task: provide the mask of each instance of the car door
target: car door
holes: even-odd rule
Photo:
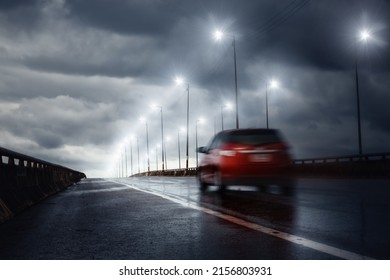
[[[218,167],[219,157],[219,148],[222,142],[222,134],[220,133],[215,136],[207,147],[206,152],[202,160],[201,167],[201,175],[203,180],[211,184],[214,180],[214,175],[215,171]]]

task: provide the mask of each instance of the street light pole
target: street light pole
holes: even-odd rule
[[[163,119],[163,113],[162,106],[156,106],[160,108],[161,118],[161,146],[162,162],[162,169],[163,173],[165,169],[164,162],[164,148],[165,150],[164,136]]]
[[[361,129],[361,125],[360,106],[359,85],[358,78],[358,58],[357,49],[356,47],[355,64],[355,71],[356,87],[356,91],[357,109],[357,113],[358,131],[358,145],[359,155],[363,154],[362,153],[362,148]]]
[[[133,175],[133,153],[132,140],[134,139],[130,138],[130,159],[131,171],[131,175]]]
[[[355,72],[356,88],[357,112],[358,132],[358,145],[359,155],[363,154],[362,153],[362,144],[361,129],[361,125],[360,104],[359,86],[358,75],[358,45],[356,45],[355,50]],[[360,41],[366,42],[370,37],[370,33],[366,30],[362,30],[359,37]]]
[[[158,171],[158,144],[156,147],[156,171]]]
[[[274,80],[270,80],[272,81],[266,83],[266,126],[268,130],[269,128],[269,124],[268,107],[268,86],[270,86],[270,88],[276,88],[278,87],[278,83],[277,81],[273,79]]]
[[[178,153],[179,165],[179,169],[181,169],[181,161],[180,146],[180,128],[178,131]]]
[[[268,82],[266,85],[266,126],[268,130],[269,127],[268,112]]]
[[[168,142],[169,140],[169,138],[166,138],[166,140],[166,141],[165,140],[164,143],[164,152],[165,166],[165,170],[168,170],[167,155],[167,148],[165,143],[166,143],[167,140]]]
[[[222,104],[221,107],[221,127],[223,132],[224,128],[224,118],[223,111],[225,108],[229,110],[230,108],[231,110],[231,104],[229,103],[224,103],[226,104]],[[215,120],[214,121],[215,123]]]
[[[146,129],[147,143],[147,160],[148,172],[150,172],[150,164],[149,149],[149,143],[148,128],[148,124],[145,120]]]
[[[221,127],[223,132],[224,128],[224,124],[223,115],[223,111],[224,105],[221,105]]]
[[[238,130],[239,126],[239,122],[238,109],[238,94],[237,77],[237,72],[236,55],[236,43],[235,36],[233,36],[233,41],[234,57],[234,61],[235,79],[235,96],[236,114],[236,127]]]
[[[188,170],[189,166],[188,167],[189,161],[189,83],[187,83],[187,122],[186,139],[186,170]]]
[[[121,153],[121,167],[122,165],[121,172],[121,176],[123,179],[124,175],[124,165],[123,160],[124,162],[123,157],[124,157],[123,154],[123,150]]]
[[[196,122],[195,126],[196,146],[196,168],[198,168],[198,151],[197,153],[198,145],[198,125],[199,119],[197,119]]]
[[[359,47],[356,43],[355,52],[355,70],[356,90],[357,111],[358,136],[358,147],[359,155],[361,155],[363,151],[362,148],[361,124],[360,103],[359,85],[358,76],[358,47]],[[367,30],[362,30],[359,35],[359,40],[363,42],[366,42],[371,36],[370,32]]]
[[[139,138],[137,135],[137,146],[138,160],[137,164],[138,168],[138,175],[140,172],[140,158],[139,143]]]
[[[196,120],[195,127],[195,135],[196,145],[195,143],[196,147],[196,168],[198,168],[198,151],[197,153],[198,147],[198,123],[202,123],[204,120],[203,118],[199,118]]]
[[[234,34],[232,37],[231,35],[232,41],[233,52],[234,64],[234,68],[235,88],[235,99],[236,119],[236,127],[238,130],[239,126],[239,122],[238,103],[238,93],[237,74],[237,67],[236,48],[236,39]],[[215,40],[219,41],[223,40],[221,39],[226,35],[221,30],[217,30],[214,32],[214,36]]]
[[[186,124],[187,128],[186,133],[186,170],[188,170],[189,166],[189,120],[190,100],[189,87],[189,83],[187,83],[187,119]],[[181,77],[176,77],[175,81],[176,83],[176,84],[180,85],[184,83],[184,79]]]
[[[129,176],[128,175],[128,167],[127,169],[128,165],[127,152],[127,148],[125,144],[125,177]]]
[[[150,171],[150,164],[149,147],[149,138],[148,133],[149,135],[148,130],[148,124],[147,120],[141,117],[140,120],[141,121],[145,123],[146,133],[147,152],[147,169],[149,173]]]

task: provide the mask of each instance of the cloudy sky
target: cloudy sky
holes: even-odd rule
[[[133,170],[137,172],[137,137],[139,143],[141,172],[145,168],[146,142],[146,125],[138,120],[145,116],[148,125],[151,169],[155,168],[156,155],[161,162],[160,110],[153,110],[149,104],[154,103],[162,107],[166,140],[168,168],[178,168],[178,130],[186,125],[186,86],[176,86],[173,79],[180,74],[190,86],[190,165],[195,165],[195,125],[198,118],[204,118],[206,122],[198,123],[198,145],[205,145],[216,131],[221,130],[221,105],[234,100],[234,70],[232,40],[229,36],[235,36],[236,40],[240,127],[266,127],[265,94],[267,82],[273,78],[279,80],[280,88],[269,90],[269,122],[271,127],[280,129],[290,144],[294,158],[300,158],[354,154],[358,153],[355,59],[358,58],[359,83],[361,106],[363,153],[390,152],[390,56],[389,52],[390,2],[385,0],[354,1],[350,0],[199,0],[195,1],[179,0],[1,0],[0,5],[0,146],[85,172],[88,177],[101,177],[117,175],[120,158],[126,151],[128,158],[128,173],[130,173],[130,150],[133,150]],[[235,128],[235,110],[224,109],[224,128]],[[185,133],[180,133],[181,167],[185,164]],[[216,42],[211,35],[216,28],[228,34],[222,41]],[[364,28],[371,33],[366,43],[359,40],[358,33]]]

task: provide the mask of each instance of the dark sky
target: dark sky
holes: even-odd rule
[[[143,115],[148,121],[152,168],[155,168],[156,150],[161,141],[160,111],[151,109],[150,104],[155,103],[162,106],[164,117],[164,135],[171,138],[165,143],[169,168],[178,168],[178,129],[186,124],[186,87],[173,84],[176,75],[185,77],[190,86],[190,165],[195,165],[195,125],[198,118],[204,118],[206,122],[198,124],[199,145],[205,145],[216,131],[221,129],[221,104],[234,101],[234,70],[232,40],[228,37],[219,43],[214,40],[212,34],[217,28],[236,38],[237,65],[240,127],[265,127],[265,85],[273,78],[279,80],[280,88],[269,90],[269,122],[271,127],[280,129],[291,145],[293,157],[299,158],[356,154],[358,152],[355,59],[358,63],[361,110],[363,153],[390,152],[390,60],[389,49],[390,1],[380,0],[361,1],[345,0],[284,0],[278,1],[262,0],[134,0],[130,1],[110,0],[30,0],[4,1],[0,1],[0,146],[86,172],[89,177],[112,176],[116,171],[121,153],[127,152],[130,165],[130,146],[136,163],[136,140],[138,136],[141,159],[141,170],[145,169],[146,139],[145,125],[138,120]],[[235,128],[235,111],[224,109],[224,128]],[[365,42],[360,41],[358,35],[363,28],[370,32],[370,38]],[[185,133],[181,133],[182,167],[184,163]]]

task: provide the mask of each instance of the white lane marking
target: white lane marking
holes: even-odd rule
[[[106,188],[97,189],[93,189],[81,190],[75,189],[71,192],[65,193],[68,195],[75,195],[88,194],[93,193],[108,192],[112,192],[119,191],[123,190],[128,189],[128,186],[123,186],[125,187]]]
[[[324,244],[301,237],[256,224],[251,222],[210,209],[200,206],[192,202],[184,200],[178,197],[165,194],[150,190],[146,190],[127,183],[122,182],[112,181],[112,182],[128,186],[130,188],[154,195],[155,195],[179,204],[183,206],[203,212],[220,218],[241,226],[263,233],[309,248],[313,249],[317,251],[331,255],[337,257],[348,260],[374,260],[372,258],[359,254]]]

